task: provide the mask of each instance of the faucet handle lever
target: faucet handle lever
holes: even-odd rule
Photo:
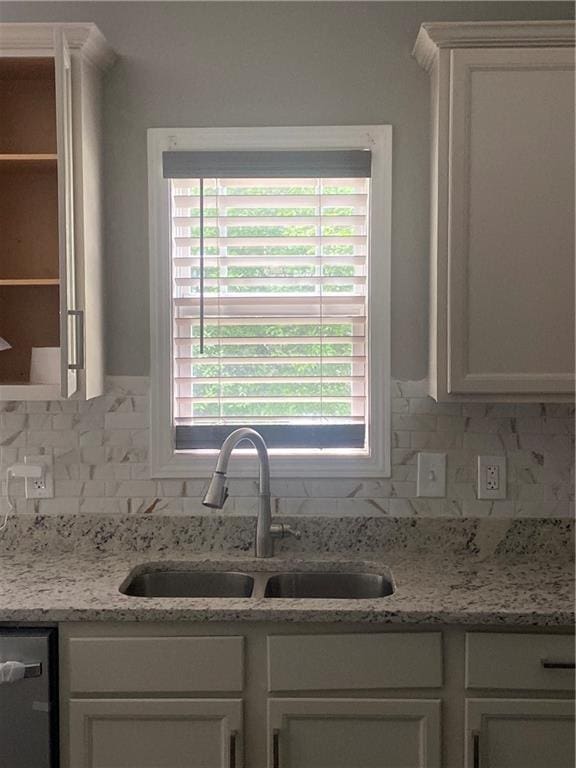
[[[297,539],[301,539],[301,531],[287,524],[280,523],[271,525],[270,529],[273,538],[285,538],[291,536]]]
[[[302,534],[300,530],[289,525],[283,525],[284,531],[284,536],[291,536],[299,540],[302,538]]]

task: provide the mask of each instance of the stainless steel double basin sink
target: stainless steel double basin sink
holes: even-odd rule
[[[194,570],[161,569],[156,566],[143,566],[128,576],[120,588],[121,593],[129,596],[151,598],[263,598],[286,599],[342,599],[346,600],[383,598],[394,593],[394,584],[390,572],[384,569],[380,573],[345,571],[332,571],[266,572],[262,571],[244,572],[221,570],[206,571]]]

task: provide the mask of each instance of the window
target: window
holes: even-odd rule
[[[389,274],[390,128],[381,126],[342,128],[149,130],[152,338],[152,469],[155,476],[203,476],[213,468],[216,453],[225,437],[241,424],[259,429],[271,450],[274,473],[285,476],[388,475]]]

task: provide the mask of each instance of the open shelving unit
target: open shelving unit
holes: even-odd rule
[[[60,347],[59,315],[60,311],[59,283],[58,168],[56,119],[55,68],[54,58],[0,58],[0,225],[0,336],[11,344],[11,349],[0,352],[0,399],[17,398],[25,386],[27,399],[52,399],[59,396],[59,385],[29,384],[31,351],[33,347]]]

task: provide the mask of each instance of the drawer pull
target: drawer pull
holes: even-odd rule
[[[75,318],[77,326],[76,328],[75,349],[75,361],[68,364],[68,370],[83,370],[85,366],[84,321],[84,312],[81,310],[68,310],[68,316]]]
[[[230,735],[230,758],[229,762],[230,768],[236,768],[237,763],[236,759],[237,739],[237,731],[232,731]]]
[[[280,732],[277,728],[273,732],[273,768],[280,768],[279,740]]]
[[[475,732],[472,734],[473,740],[473,768],[480,768],[480,736],[479,732]]]
[[[543,658],[545,659],[541,659],[541,664],[543,668],[548,669],[563,669],[565,670],[572,669],[572,670],[576,668],[576,663],[573,661],[565,661]]]

